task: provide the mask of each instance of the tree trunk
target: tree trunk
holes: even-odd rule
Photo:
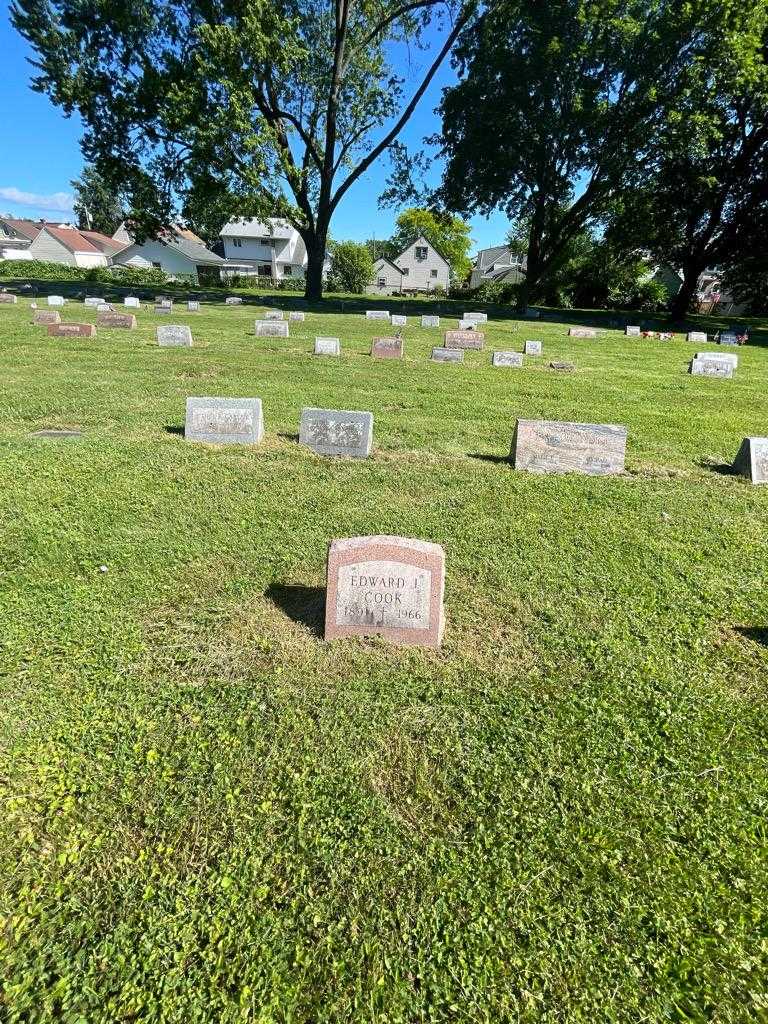
[[[307,266],[305,286],[305,298],[309,301],[317,301],[323,298],[323,268],[325,253],[325,246],[318,244],[318,239],[314,235],[311,240],[304,238],[307,251]]]
[[[683,320],[688,312],[695,294],[699,276],[706,266],[699,261],[684,263],[683,272],[683,283],[676,296],[672,300],[670,312],[673,320]]]

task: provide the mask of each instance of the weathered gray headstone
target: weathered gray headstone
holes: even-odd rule
[[[373,414],[367,411],[331,410],[312,408],[303,408],[301,416],[299,441],[319,454],[333,456],[367,457],[371,450],[373,425]]]
[[[731,332],[721,332],[718,339],[718,343],[721,345],[732,346],[738,346],[738,339],[735,333]]]
[[[34,325],[42,325],[57,324],[61,322],[61,316],[58,310],[54,309],[50,310],[44,310],[38,309],[34,311],[33,322]]]
[[[305,313],[302,311],[290,311],[288,315],[288,321],[305,322]]]
[[[625,336],[640,336],[641,330],[639,326],[626,326],[625,331]]]
[[[738,357],[736,354],[721,352],[697,352],[693,358],[703,360],[703,359],[718,360],[730,364],[735,370],[738,366]]]
[[[84,305],[87,307],[92,307],[97,308],[98,306],[106,304],[106,299],[99,297],[86,297],[84,300]]]
[[[523,367],[523,354],[512,351],[494,351],[492,358],[492,367]]]
[[[169,315],[173,312],[172,305],[168,304],[164,305],[155,305],[154,310],[155,314],[160,315]]]
[[[388,311],[380,310],[367,310],[365,316],[366,314],[366,319],[373,320],[389,320],[390,315]]]
[[[735,473],[748,478],[754,484],[768,484],[768,437],[747,437],[742,442],[733,467]]]
[[[464,358],[464,353],[463,349],[459,349],[443,347],[433,347],[431,357],[432,361],[443,362],[463,362]]]
[[[96,308],[97,312],[101,313],[110,312],[114,312],[112,305],[108,303],[100,303]]]
[[[288,321],[280,320],[256,320],[254,323],[254,329],[256,337],[289,337],[289,325]]]
[[[707,343],[707,332],[689,331],[687,335],[687,341],[691,342],[700,343]]]
[[[65,300],[63,296],[57,295],[49,295],[47,299],[47,303],[49,307],[63,306],[65,304]]]
[[[173,304],[173,300],[167,296],[158,296],[155,300],[155,305],[164,307],[171,308]]]
[[[17,304],[17,295],[4,291],[0,291],[0,304]]]
[[[97,327],[114,328],[134,329],[137,323],[135,315],[111,311],[109,312],[100,312],[97,318]]]
[[[329,547],[327,578],[325,640],[357,636],[378,635],[394,642],[436,648],[440,645],[444,629],[443,599],[444,595],[445,557],[442,547],[433,543],[392,536],[370,536],[334,540]]]
[[[393,326],[407,326],[407,317],[403,315],[391,314],[390,321]]]
[[[538,340],[526,340],[524,344],[524,354],[529,355],[542,355],[542,342]]]
[[[597,337],[597,330],[590,328],[570,328],[568,333],[570,337],[585,338],[592,338]]]
[[[255,398],[188,397],[186,404],[185,439],[214,444],[259,444],[263,436],[263,420],[261,399]]]
[[[315,337],[314,355],[335,356],[340,356],[340,339],[332,337]]]
[[[565,371],[567,372],[575,370],[575,364],[567,361],[551,361],[549,365],[551,369],[559,371]]]
[[[485,334],[473,330],[460,330],[450,331],[444,332],[444,346],[449,349],[483,350]]]
[[[421,318],[421,325],[423,328],[434,327],[440,327],[440,317],[433,315],[423,315]]]
[[[96,336],[96,326],[93,324],[69,323],[60,323],[49,324],[47,328],[47,333],[49,336],[72,337],[92,337]]]
[[[124,297],[124,306],[131,308],[140,308],[140,299],[134,296]]]
[[[243,298],[235,296],[230,296],[225,299],[225,305],[239,305],[243,303]]]
[[[198,312],[200,309],[200,304],[199,300],[188,300],[187,304],[187,308],[188,312]]]
[[[462,319],[465,321],[479,323],[487,323],[488,319],[487,314],[479,312],[464,312]]]
[[[540,473],[555,473],[576,472],[591,475],[605,475],[621,473],[624,469],[627,434],[627,427],[612,425],[517,419],[511,453],[513,466],[517,469]]]
[[[186,325],[169,325],[156,328],[157,344],[162,347],[191,347],[193,343],[192,334],[190,327]]]
[[[697,358],[691,360],[689,370],[690,374],[723,378],[733,378],[734,368],[732,364],[716,359],[712,359],[707,357],[703,359]]]
[[[403,342],[401,338],[391,337],[378,337],[373,339],[371,349],[371,356],[375,358],[392,359],[401,359],[403,356]]]
[[[268,321],[281,321],[285,319],[283,311],[279,310],[266,310],[263,315],[262,319]]]
[[[459,319],[457,323],[457,329],[461,331],[466,331],[475,329],[476,323],[475,321],[463,319]]]

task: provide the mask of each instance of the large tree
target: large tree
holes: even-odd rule
[[[450,264],[453,277],[459,281],[463,281],[471,271],[471,263],[468,254],[471,247],[470,226],[459,217],[446,212],[415,208],[404,210],[396,219],[396,232],[391,242],[396,254],[401,252],[422,235]]]
[[[713,6],[699,0],[683,5],[671,0],[553,0],[546,4],[502,0],[485,18],[466,28],[454,59],[462,80],[444,94],[441,106],[443,121],[442,151],[448,159],[440,198],[452,210],[487,213],[502,208],[512,219],[528,223],[526,284],[521,289],[521,303],[540,297],[569,255],[570,242],[605,215],[615,198],[639,175],[677,88],[679,72],[691,58],[700,19],[698,10]]]
[[[79,178],[70,182],[75,192],[74,210],[79,228],[96,231],[111,236],[123,221],[124,216],[119,197],[114,188],[92,167],[86,167]]]
[[[475,0],[154,0],[84,4],[79,0],[14,0],[13,23],[35,48],[38,73],[32,83],[68,112],[79,111],[85,125],[82,151],[109,180],[123,184],[134,208],[129,213],[135,229],[149,233],[179,217],[210,224],[213,210],[224,220],[232,216],[283,216],[299,230],[308,251],[307,298],[318,298],[322,291],[322,268],[332,215],[351,187],[380,156],[392,147],[461,31],[475,16]],[[397,69],[419,64],[406,54],[409,46],[426,55],[419,75],[409,81]]]

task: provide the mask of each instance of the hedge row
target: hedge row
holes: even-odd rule
[[[89,282],[120,285],[165,285],[169,283],[168,275],[164,271],[153,268],[111,267],[101,267],[86,269],[50,262],[34,260],[0,260],[0,279],[42,280],[68,282]],[[183,286],[185,282],[178,280],[174,283]]]

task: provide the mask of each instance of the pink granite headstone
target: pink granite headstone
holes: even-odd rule
[[[377,337],[372,340],[371,355],[376,358],[401,359],[403,355],[403,342],[401,338],[389,337]]]
[[[445,332],[444,337],[444,347],[448,349],[461,350],[483,350],[485,335],[475,330],[450,330]]]
[[[96,326],[93,324],[71,323],[48,324],[47,332],[49,336],[76,337],[91,337],[96,336]]]
[[[437,648],[441,643],[444,627],[443,603],[445,559],[443,548],[439,544],[395,536],[362,536],[331,541],[328,554],[325,640],[356,636],[379,635],[396,643]]]

